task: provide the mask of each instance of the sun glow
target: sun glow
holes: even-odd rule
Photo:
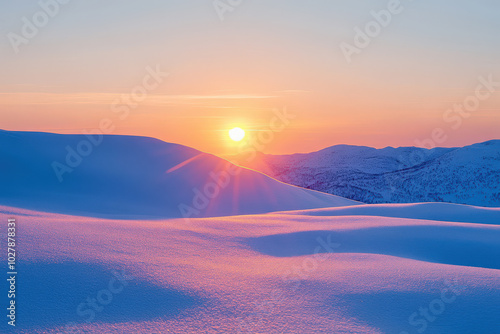
[[[245,136],[245,131],[237,126],[229,131],[229,137],[234,141],[240,142]]]

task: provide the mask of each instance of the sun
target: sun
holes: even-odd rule
[[[229,137],[234,141],[238,142],[242,140],[245,136],[245,131],[237,126],[229,131]]]

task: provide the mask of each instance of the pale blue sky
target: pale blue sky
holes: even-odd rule
[[[74,0],[60,7],[60,12],[26,45],[21,45],[19,54],[14,52],[7,37],[8,32],[21,32],[23,16],[30,17],[40,9],[38,1],[14,1],[0,0],[0,48],[2,60],[0,64],[0,88],[3,93],[41,92],[56,93],[125,93],[143,77],[145,66],[160,64],[172,77],[154,93],[208,95],[225,93],[281,96],[277,100],[247,107],[262,117],[258,110],[286,105],[302,115],[301,132],[311,134],[313,125],[306,126],[306,118],[316,125],[324,117],[338,118],[338,136],[328,137],[331,144],[342,141],[340,130],[344,131],[345,142],[378,146],[411,145],[415,138],[424,137],[441,122],[443,110],[454,102],[460,101],[473,91],[480,75],[494,74],[500,79],[500,2],[491,0],[471,1],[401,0],[403,9],[349,65],[338,46],[343,42],[353,43],[355,25],[361,27],[373,19],[369,11],[386,9],[388,1],[278,0],[245,0],[220,21],[211,0],[130,1],[126,0]],[[50,129],[66,124],[68,129],[91,126],[100,114],[68,106],[65,122],[54,119],[58,114],[37,108],[0,103],[0,120],[5,128]],[[496,93],[459,134],[454,132],[447,146],[488,139],[499,125],[499,99]],[[180,106],[161,111],[173,117],[178,112],[194,117],[214,113],[213,109],[191,109]],[[382,125],[389,122],[395,131],[388,136],[384,130],[367,134],[371,124]],[[21,120],[21,116],[36,114],[37,123]],[[235,111],[237,117],[251,118],[249,110]],[[315,142],[298,150],[311,150],[321,145]],[[136,133],[157,135],[158,131],[143,129]],[[286,95],[280,92],[288,90],[305,92]],[[404,129],[405,124],[412,124],[411,130]],[[185,140],[174,136],[173,141]],[[221,103],[225,107],[237,107]],[[125,127],[118,132],[127,132]]]

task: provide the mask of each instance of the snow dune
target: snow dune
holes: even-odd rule
[[[195,219],[139,220],[113,220],[52,214],[0,206],[0,221],[13,216],[18,219],[19,286],[18,333],[352,333],[441,334],[500,333],[498,318],[500,307],[500,225],[449,222],[453,217],[442,216],[443,221],[373,216],[305,215],[284,213]],[[109,300],[104,298],[116,273],[128,276],[127,285]],[[93,312],[87,298],[103,300],[102,309]],[[3,321],[0,333],[7,330]]]
[[[248,244],[255,250],[267,255],[282,257],[310,255],[314,254],[318,240],[333,240],[332,251],[342,253],[361,253],[380,254],[437,263],[496,269],[500,269],[500,229],[467,224],[467,226],[454,224],[443,224],[400,226],[390,226],[392,219],[369,218],[371,222],[381,220],[385,223],[375,227],[361,227],[353,222],[353,227],[349,229],[333,230],[310,231],[271,235],[247,239]],[[329,248],[319,247],[320,252],[328,252]]]
[[[371,216],[390,217],[433,220],[455,222],[490,224],[500,225],[500,208],[487,208],[447,203],[416,203],[412,204],[389,204],[361,205],[354,207],[346,207],[304,210],[290,211],[286,214],[318,216]]]
[[[353,205],[360,203],[339,197],[284,184],[260,173],[236,166],[223,159],[180,145],[163,142],[153,138],[111,135],[102,137],[81,135],[65,135],[42,133],[0,131],[0,204],[50,212],[108,218],[136,219],[185,217],[189,218],[261,213],[277,211]]]
[[[222,159],[182,146],[142,137],[119,136],[91,137],[98,143],[84,156],[67,158],[67,153],[82,147],[91,138],[84,136],[0,131],[0,231],[3,248],[8,217],[17,219],[17,333],[299,333],[492,334],[500,333],[500,242],[499,209],[437,203],[369,205],[281,183],[260,173],[235,166]],[[71,162],[71,171],[58,176],[53,169],[55,161],[61,164]],[[4,320],[0,325],[1,334],[12,331]],[[186,207],[191,207],[190,219],[182,219]],[[5,273],[7,251],[0,258]],[[7,281],[3,279],[0,289],[8,291]]]

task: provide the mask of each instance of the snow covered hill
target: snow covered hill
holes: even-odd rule
[[[187,218],[260,213],[285,210],[318,208],[359,204],[346,199],[281,183],[261,173],[237,167],[223,159],[181,145],[166,143],[152,138],[114,135],[105,136],[65,135],[41,133],[0,131],[0,204],[36,210],[88,216],[121,218],[164,218],[183,217]]]
[[[284,182],[368,203],[448,202],[484,206],[500,206],[500,140],[490,141],[460,148],[441,148],[427,149],[411,147],[377,149],[365,147],[342,145],[334,146],[314,153],[277,156],[260,154],[249,162],[248,157],[239,156],[228,158],[239,164],[262,172]]]

